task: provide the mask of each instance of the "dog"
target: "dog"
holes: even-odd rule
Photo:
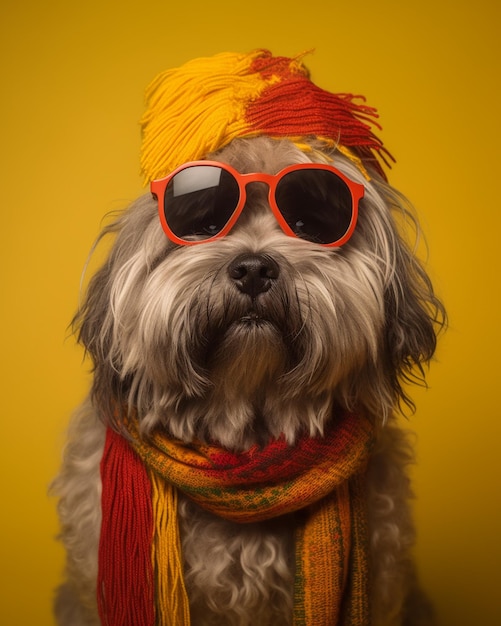
[[[408,202],[379,175],[366,176],[354,160],[334,148],[328,150],[311,137],[301,145],[290,140],[260,136],[235,139],[206,158],[220,174],[242,177],[245,195],[231,228],[216,235],[209,215],[203,241],[184,239],[183,225],[161,225],[157,213],[163,190],[142,196],[103,230],[115,239],[107,260],[90,282],[86,298],[74,321],[77,336],[94,361],[92,392],[75,414],[69,429],[62,468],[54,484],[67,559],[66,580],[57,592],[56,613],[60,626],[95,626],[105,623],[98,606],[100,536],[102,523],[102,460],[108,430],[132,439],[126,428],[132,412],[138,417],[137,441],[146,441],[156,432],[189,446],[195,442],[218,446],[236,458],[280,441],[291,451],[302,437],[321,441],[340,413],[364,417],[374,433],[363,471],[363,495],[368,527],[367,610],[364,617],[335,623],[414,626],[434,623],[431,607],[419,586],[412,557],[415,536],[410,503],[413,496],[407,470],[414,458],[408,434],[399,424],[398,406],[412,406],[407,382],[420,379],[436,348],[437,335],[444,324],[445,312],[426,273],[404,237],[405,224],[417,225]],[[262,520],[242,523],[215,514],[179,490],[177,508],[183,575],[191,622],[197,626],[293,625],[296,588],[295,534],[304,517],[303,509]],[[291,219],[284,225],[281,205],[298,200],[299,188],[279,193],[287,172],[309,173],[315,166],[351,186],[358,202],[358,216],[346,241],[336,246],[316,242],[329,225],[308,225],[308,215],[294,215],[297,233],[289,232]],[[317,196],[326,203],[333,190],[320,179]],[[108,622],[134,625],[143,622]]]

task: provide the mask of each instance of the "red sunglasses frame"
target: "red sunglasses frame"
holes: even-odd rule
[[[278,223],[285,234],[295,238],[299,238],[289,226],[282,215],[275,199],[275,193],[279,180],[292,171],[312,169],[330,171],[340,178],[346,185],[350,191],[352,202],[352,215],[350,224],[345,234],[334,242],[318,244],[327,247],[339,247],[348,241],[352,235],[358,219],[358,205],[364,194],[364,186],[350,179],[337,169],[328,164],[310,163],[302,163],[289,166],[281,170],[277,174],[255,173],[242,174],[230,165],[216,161],[201,160],[186,163],[178,167],[166,177],[151,181],[150,186],[151,193],[158,203],[159,218],[164,231],[170,240],[179,245],[195,245],[210,242],[223,237],[229,233],[237,221],[242,212],[246,202],[246,186],[253,182],[262,182],[268,184],[268,203]],[[238,184],[240,194],[237,205],[228,221],[219,233],[208,238],[197,240],[187,240],[179,238],[170,228],[165,217],[164,208],[164,197],[168,184],[177,174],[185,169],[197,166],[211,166],[225,170],[234,177]]]

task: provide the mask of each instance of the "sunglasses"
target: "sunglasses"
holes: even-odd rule
[[[304,239],[329,247],[340,246],[348,241],[356,227],[359,200],[364,196],[364,186],[349,179],[342,173],[330,165],[309,163],[289,166],[274,175],[259,173],[242,174],[229,165],[213,161],[196,161],[182,165],[166,177],[151,182],[151,192],[158,202],[159,215],[163,229],[170,240],[179,245],[190,245],[209,242],[228,234],[237,221],[246,203],[246,188],[249,183],[259,182],[269,185],[268,203],[279,225],[287,235]]]

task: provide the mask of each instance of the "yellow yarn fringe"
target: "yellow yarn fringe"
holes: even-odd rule
[[[157,623],[163,626],[189,626],[190,622],[189,602],[184,582],[179,529],[177,514],[178,497],[176,488],[168,483],[155,472],[148,471],[152,487],[152,499],[153,517],[155,521],[154,536],[152,544],[152,555],[155,577],[157,582],[156,599],[156,605]]]
[[[346,147],[339,144],[337,144],[336,147],[338,151],[350,160],[356,165],[363,175],[366,180],[370,182],[371,178],[361,159],[358,157],[350,150]]]
[[[248,54],[222,53],[214,57],[193,59],[179,68],[167,70],[156,77],[146,90],[147,109],[141,120],[143,138],[141,164],[146,183],[165,176],[178,166],[188,161],[201,159],[209,153],[222,148],[237,137],[252,134],[245,120],[245,107],[248,102],[258,97],[264,88],[275,79],[265,80],[257,73],[249,75],[249,66],[261,53],[260,49]],[[194,75],[198,80],[192,81]]]

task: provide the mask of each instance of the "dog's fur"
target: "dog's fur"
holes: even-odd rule
[[[413,224],[406,201],[376,174],[369,183],[353,163],[334,151],[334,164],[349,177],[366,185],[357,226],[349,242],[336,250],[284,235],[267,205],[265,185],[257,183],[249,186],[247,204],[231,234],[214,242],[195,246],[176,246],[168,241],[159,224],[156,204],[149,194],[139,199],[105,230],[117,236],[107,262],[91,281],[86,300],[75,321],[80,340],[93,358],[95,369],[91,397],[81,406],[71,425],[62,470],[54,484],[62,526],[62,539],[68,552],[67,581],[59,590],[55,607],[62,626],[99,625],[95,595],[100,524],[100,464],[106,424],[121,428],[116,406],[136,408],[144,435],[159,427],[181,440],[213,440],[236,452],[284,433],[290,443],[304,430],[314,436],[321,435],[335,404],[370,414],[378,428],[378,442],[369,465],[367,484],[371,540],[373,626],[432,624],[432,619],[416,583],[411,555],[414,534],[409,505],[411,494],[406,468],[412,460],[412,448],[394,416],[397,406],[411,403],[403,387],[435,353],[437,331],[444,322],[444,309],[434,294],[429,279],[400,233],[404,224]],[[189,593],[193,625],[291,625],[293,565],[293,515],[270,522],[238,525],[219,519],[181,497],[179,511],[186,584]],[[243,173],[251,171],[274,173],[292,163],[327,160],[329,154],[300,150],[291,142],[257,138],[236,141],[212,157],[231,164]],[[240,287],[230,268],[244,259],[274,270],[268,285],[252,297]]]

